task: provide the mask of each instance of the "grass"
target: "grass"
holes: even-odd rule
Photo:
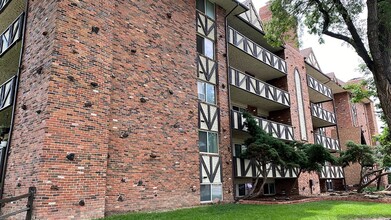
[[[384,218],[391,217],[391,204],[372,203],[343,201],[323,201],[318,202],[283,205],[247,205],[237,204],[215,205],[205,206],[166,212],[154,213],[131,213],[126,215],[110,216],[103,220],[129,220],[133,219],[158,220],[186,219],[193,220],[230,220],[259,219],[266,220],[270,219],[283,220],[294,220],[299,219],[308,220],[313,219],[320,220],[332,220],[336,219],[340,220],[357,219]]]

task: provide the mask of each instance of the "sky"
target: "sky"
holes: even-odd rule
[[[311,35],[304,31],[303,36],[300,37],[302,44],[300,49],[304,49],[310,47],[312,47],[318,62],[323,73],[327,73],[334,72],[337,77],[338,78],[345,82],[353,78],[362,77],[363,75],[357,70],[361,60],[356,53],[352,47],[349,47],[341,41],[336,39],[331,38],[327,36],[324,37],[326,43],[322,44],[318,44],[318,36]],[[252,0],[255,7],[259,9],[260,7],[264,5],[267,0]]]

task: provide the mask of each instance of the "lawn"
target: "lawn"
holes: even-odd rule
[[[154,220],[158,219],[167,220],[177,219],[202,220],[209,220],[214,219],[227,220],[260,219],[265,220],[270,219],[277,220],[302,219],[306,220],[313,219],[331,219],[359,219],[382,218],[391,217],[391,204],[357,202],[341,201],[324,201],[318,202],[297,204],[279,205],[243,205],[239,204],[213,205],[173,211],[157,213],[133,213],[125,215],[113,216],[103,219],[106,220],[112,220],[149,219]]]

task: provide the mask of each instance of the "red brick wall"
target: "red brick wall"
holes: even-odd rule
[[[295,68],[297,68],[301,77],[302,96],[303,96],[305,118],[307,119],[311,117],[310,106],[310,102],[308,90],[306,73],[304,59],[296,48],[292,47],[287,43],[285,51],[285,59],[287,63],[288,67],[288,74],[287,78],[288,86],[288,92],[290,93],[291,103],[291,122],[294,129],[294,136],[295,140],[301,141],[300,127],[299,123],[298,110],[295,82],[294,73]],[[313,194],[316,194],[320,192],[318,174],[314,173],[302,173],[298,180],[298,189],[300,194],[306,195],[310,194],[309,183],[310,179],[314,180]],[[308,142],[312,143],[314,142],[312,120],[306,120],[306,127]]]
[[[149,210],[168,209],[195,205],[199,203],[199,158],[197,141],[198,137],[197,98],[197,79],[195,63],[196,49],[195,2],[169,0],[171,1],[125,1],[117,2],[113,16],[115,33],[113,37],[113,55],[112,73],[116,78],[112,78],[111,115],[109,151],[110,156],[108,164],[106,206],[106,213],[122,212],[137,210]],[[130,136],[126,138],[120,138],[122,132],[127,132]],[[146,102],[142,103],[140,98],[146,98]],[[172,13],[169,19],[167,13]]]
[[[53,48],[53,42],[55,38],[55,26],[53,22],[48,22],[45,20],[54,21],[56,14],[56,1],[50,0],[44,0],[40,1],[29,1],[30,6],[27,20],[26,39],[25,51],[19,81],[19,88],[15,110],[14,126],[9,155],[5,180],[3,198],[25,194],[30,186],[38,186],[39,190],[44,190],[46,184],[41,177],[43,175],[40,171],[44,162],[42,156],[47,155],[47,157],[55,158],[55,156],[41,147],[46,144],[49,135],[47,119],[50,117],[49,108],[50,103],[48,99],[49,83],[53,70],[52,60]],[[36,206],[45,206],[49,208],[46,195],[40,191],[38,191],[36,202]],[[18,203],[9,203],[1,210],[6,213],[12,209],[25,208],[25,201]],[[35,70],[42,66],[44,74],[38,75]],[[54,175],[50,170],[46,170],[47,175]],[[49,34],[45,37],[41,34],[45,31]],[[21,109],[24,104],[28,108],[25,110]],[[37,114],[37,110],[41,110],[42,114]],[[21,214],[15,218],[23,218]],[[48,197],[55,193],[52,191]],[[65,158],[64,154],[61,159]]]
[[[217,7],[217,15],[216,19],[217,29],[217,61],[219,65],[218,72],[218,84],[216,85],[218,93],[218,105],[220,109],[220,131],[219,136],[220,140],[219,147],[219,152],[222,160],[223,184],[223,202],[232,202],[234,199],[233,172],[232,167],[233,167],[232,160],[230,119],[229,90],[228,92],[229,86],[227,70],[226,53],[226,47],[225,22],[224,18],[226,13],[224,9]]]
[[[23,65],[27,67],[22,73],[15,123],[15,128],[6,184],[5,196],[25,193],[30,185],[38,187],[35,203],[35,218],[40,219],[72,217],[76,219],[97,218],[107,213],[146,209],[150,210],[174,208],[199,204],[199,157],[197,143],[197,101],[195,57],[195,4],[190,4],[186,1],[172,1],[158,2],[150,1],[136,2],[83,1],[74,3],[46,1],[30,1],[25,55]],[[224,151],[230,146],[226,139],[227,128],[221,137]],[[37,76],[33,70],[43,64],[43,75]],[[226,98],[220,94],[219,101],[223,108],[227,108]],[[67,153],[75,153],[75,161],[66,160]],[[229,122],[226,115],[222,115],[223,127]],[[100,28],[97,34],[91,31],[93,26]],[[29,108],[25,111],[19,107],[24,104]],[[84,200],[85,206],[79,206],[79,200]],[[46,37],[41,36],[44,31],[48,32]],[[21,187],[16,187],[17,182],[21,182]],[[37,110],[43,111],[39,116]],[[170,20],[167,13],[172,15]],[[228,192],[225,197],[230,197]]]

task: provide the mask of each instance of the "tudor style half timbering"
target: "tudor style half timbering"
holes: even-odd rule
[[[255,119],[258,125],[266,132],[270,134],[274,137],[284,140],[292,141],[294,140],[293,133],[293,127],[288,125],[283,124],[260,118],[256,117],[255,118]],[[238,130],[247,131],[247,128],[245,124],[245,120],[242,113],[234,110],[232,110],[232,120],[231,125],[232,123],[232,128]]]
[[[219,109],[217,105],[217,89],[216,87],[218,75],[216,57],[216,20],[216,9],[214,4],[207,0],[196,0],[197,12],[196,11],[197,23],[197,65],[198,87],[197,85],[199,103],[198,108],[199,130],[199,134],[200,170],[200,202],[211,202],[217,199],[222,201],[223,197],[222,176],[221,158],[219,154]]]
[[[271,85],[261,81],[254,77],[252,77],[240,71],[233,68],[229,68],[229,74],[230,84],[234,86],[239,89],[241,89],[258,96],[274,102],[268,102],[268,105],[272,106],[277,104],[276,103],[289,107],[290,105],[290,98],[289,93],[283,90]],[[249,96],[249,94],[245,94],[241,93],[242,97],[245,96]]]
[[[270,70],[269,71],[277,74],[273,77],[272,75],[270,78],[275,78],[276,75],[284,76],[287,72],[287,66],[285,61],[252,41],[234,29],[230,27],[228,30],[228,35],[229,43],[244,53],[260,61],[278,71],[278,72]],[[241,61],[245,58],[238,58],[241,56],[240,53],[237,54],[234,49],[231,49],[233,57],[239,61]],[[250,60],[243,63],[245,65],[252,62],[254,62]]]
[[[4,54],[11,46],[21,39],[23,29],[24,15],[25,14],[21,14],[0,36],[0,56]]]
[[[2,9],[3,11],[6,6],[11,0],[0,0],[0,11],[1,13]]]
[[[322,73],[312,49],[300,51],[289,44],[273,47],[265,39],[262,19],[269,16],[259,15],[252,1],[223,0],[107,1],[85,0],[76,2],[48,0],[0,0],[0,152],[1,196],[8,197],[24,194],[31,185],[37,188],[33,214],[35,219],[95,219],[116,213],[173,209],[220,201],[231,202],[237,197],[246,195],[262,168],[253,160],[241,158],[246,149],[245,141],[249,136],[243,116],[244,110],[253,115],[261,128],[272,136],[285,142],[296,141],[321,144],[336,154],[348,138],[370,143],[375,132],[371,104],[367,103],[353,105],[348,101],[349,96],[335,77]],[[290,186],[297,185],[290,194],[310,195],[328,190],[343,189],[344,174],[350,177],[354,170],[325,164],[320,173],[301,173],[298,178],[299,170],[268,164],[266,168],[268,179],[263,189],[264,195],[285,195]],[[14,203],[1,208],[6,212],[25,206]],[[350,178],[349,184],[354,184],[354,178]],[[24,28],[30,31],[24,36]]]

